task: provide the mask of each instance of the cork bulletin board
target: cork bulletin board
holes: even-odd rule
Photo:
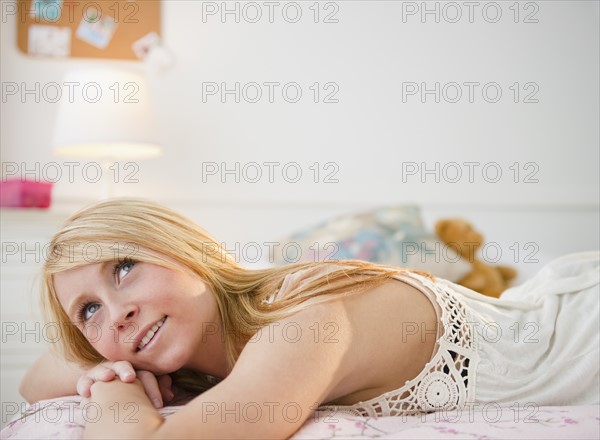
[[[143,59],[149,49],[160,40],[161,12],[161,2],[157,0],[97,0],[93,1],[83,0],[18,0],[16,15],[18,23],[17,30],[17,44],[22,53],[32,56],[59,57],[81,57],[130,60]]]

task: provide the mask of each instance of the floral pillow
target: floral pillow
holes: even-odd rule
[[[418,269],[455,282],[465,276],[471,269],[470,264],[462,260],[454,251],[425,229],[422,220],[419,207],[413,205],[381,207],[370,211],[339,216],[293,234],[280,241],[274,252],[275,264],[280,265],[297,262],[356,259],[382,264]]]

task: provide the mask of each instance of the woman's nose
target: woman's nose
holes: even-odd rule
[[[115,315],[116,319],[114,321],[115,327],[120,330],[129,329],[133,325],[135,325],[136,318],[138,314],[138,310],[137,306],[129,304],[120,308],[115,311]]]

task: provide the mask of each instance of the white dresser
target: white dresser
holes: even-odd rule
[[[1,253],[0,286],[0,313],[1,317],[0,384],[2,427],[13,415],[16,407],[21,408],[25,403],[18,391],[19,383],[29,367],[50,345],[52,334],[47,332],[50,328],[44,326],[39,305],[40,270],[47,252],[47,245],[51,237],[70,213],[66,210],[1,208],[0,213]]]

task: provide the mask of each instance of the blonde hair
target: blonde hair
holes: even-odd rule
[[[245,343],[263,327],[319,303],[356,294],[383,283],[398,273],[408,269],[354,260],[335,260],[323,262],[304,262],[257,270],[244,268],[210,235],[191,220],[154,202],[138,198],[117,198],[98,202],[72,215],[51,240],[48,255],[43,268],[41,302],[46,322],[55,324],[61,333],[57,348],[66,360],[84,365],[94,365],[106,360],[92,346],[80,330],[72,323],[58,301],[53,281],[54,274],[88,264],[130,257],[135,261],[141,261],[181,270],[164,256],[176,261],[207,283],[214,295],[223,324],[228,366],[232,368],[239,355],[236,343]],[[301,288],[294,290],[292,285],[286,297],[271,304],[266,300],[279,288],[287,275],[303,269],[320,268],[326,264],[334,264],[342,267],[323,276],[317,276]],[[196,392],[205,391],[218,382],[218,378],[190,370],[181,370],[173,374],[175,384],[185,389]]]

